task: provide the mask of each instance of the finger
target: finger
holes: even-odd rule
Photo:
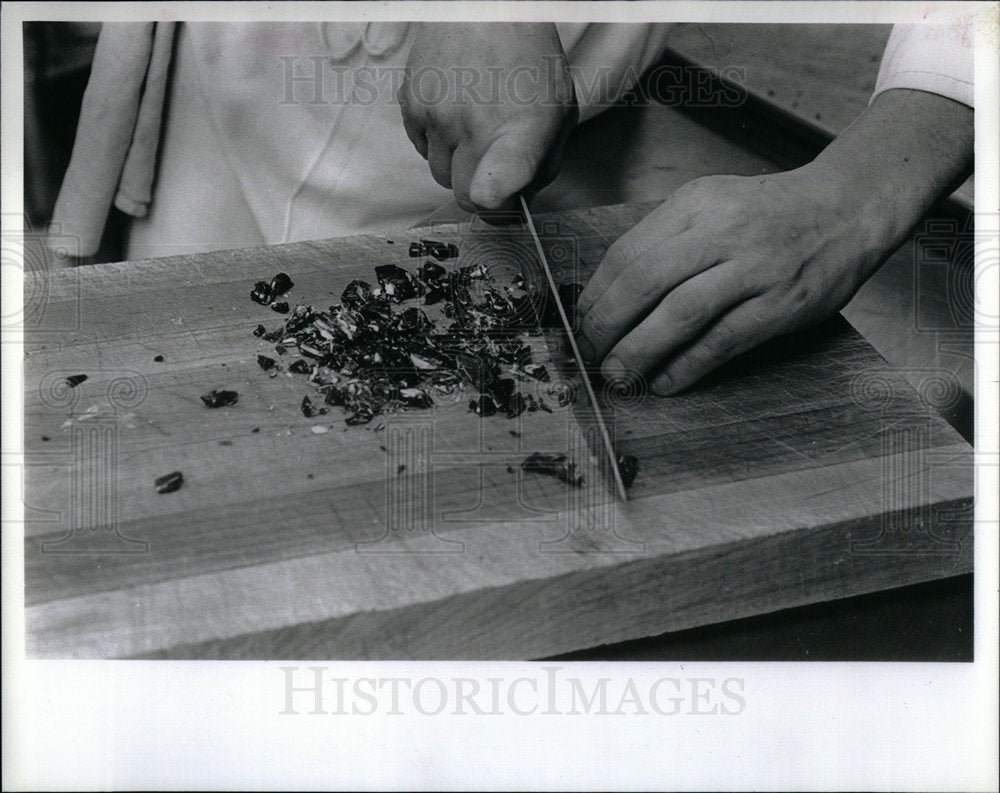
[[[602,371],[607,378],[620,378],[629,373],[650,374],[661,368],[669,356],[704,333],[723,314],[736,305],[751,297],[753,292],[742,276],[743,268],[733,262],[726,262],[686,281],[665,296],[648,316],[619,342],[613,348],[602,365]]]
[[[606,356],[613,346],[635,326],[674,289],[686,281],[718,264],[720,257],[715,245],[696,234],[688,232],[669,240],[656,239],[645,247],[636,257],[622,267],[616,268],[617,272],[604,291],[579,318],[581,352],[589,362],[599,362]]]
[[[523,125],[503,133],[492,142],[480,160],[470,185],[470,199],[478,207],[484,209],[501,209],[515,196],[527,187],[534,179],[545,154],[545,147],[536,127]]]
[[[579,115],[578,109],[574,106],[569,118],[564,121],[557,138],[554,144],[550,146],[536,170],[535,176],[528,186],[521,191],[526,195],[534,195],[555,180],[561,169],[562,159],[571,134],[577,123]]]
[[[651,247],[681,234],[690,228],[693,220],[694,209],[678,199],[684,194],[683,188],[670,196],[658,207],[612,244],[606,252],[598,269],[589,281],[579,298],[578,309],[582,317],[605,291],[621,270],[632,261],[640,257]]]
[[[467,144],[461,144],[455,149],[451,163],[451,175],[452,187],[456,201],[462,209],[468,212],[476,212],[477,208],[470,198],[469,192],[471,183],[479,160],[472,148]]]
[[[429,152],[428,161],[432,175],[436,182],[443,187],[451,189],[452,185],[452,150],[444,144],[438,136],[432,135],[429,139]]]
[[[403,110],[403,126],[408,138],[422,157],[427,161],[429,147],[427,137],[422,127]]]
[[[693,385],[716,368],[733,358],[782,333],[785,329],[775,311],[765,297],[758,297],[739,304],[717,319],[705,333],[676,355],[652,381],[652,390],[660,396],[673,395]]]

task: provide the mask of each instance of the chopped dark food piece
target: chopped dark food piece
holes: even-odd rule
[[[313,312],[310,306],[297,305],[293,311],[291,317],[285,322],[285,333],[288,334],[294,333],[300,330],[311,322],[313,318]]]
[[[579,487],[583,481],[583,475],[576,473],[576,464],[563,454],[549,455],[538,452],[534,452],[520,464],[523,470],[555,477],[575,487]]]
[[[256,427],[251,430],[252,433],[259,433],[260,429],[259,427]]]
[[[404,464],[399,464],[397,468],[397,475],[398,475],[402,474],[405,470],[407,466]]]
[[[509,434],[513,437],[517,438],[521,437],[521,433],[515,430],[509,430]]]
[[[399,391],[400,399],[409,407],[426,408],[432,407],[433,403],[429,395],[421,389],[415,388],[404,388]]]
[[[394,241],[392,240],[388,240],[387,238],[386,243],[389,244],[394,244]]]
[[[426,255],[426,249],[420,242],[411,242],[408,251],[409,256],[413,258],[421,257]]]
[[[360,425],[369,423],[374,417],[374,416],[370,408],[363,408],[358,410],[355,414],[345,419],[346,424],[350,426]]]
[[[271,304],[271,308],[274,312],[285,314],[289,312],[289,306],[287,302],[277,302]]]
[[[266,281],[257,281],[250,295],[253,301],[263,305],[269,305],[274,296],[270,286]]]
[[[371,286],[367,282],[360,280],[354,280],[348,284],[341,296],[341,300],[343,305],[349,308],[356,309],[362,304],[367,302],[371,296]]]
[[[499,402],[506,402],[513,394],[517,385],[511,378],[501,378],[493,383],[489,390],[490,394]]]
[[[66,377],[66,382],[68,386],[72,388],[77,386],[87,380],[88,376],[85,374],[80,374],[76,375],[73,375]]]
[[[279,296],[290,290],[294,285],[291,279],[286,273],[280,272],[273,277],[269,287],[273,297]]]
[[[300,406],[301,411],[305,417],[310,418],[316,415],[317,411],[309,397],[304,396]]]
[[[476,388],[486,388],[492,383],[494,378],[489,366],[479,356],[460,352],[456,359],[458,373]]]
[[[432,410],[438,397],[447,404],[471,391],[470,410],[480,416],[504,416],[512,419],[527,411],[550,410],[536,395],[519,393],[519,384],[529,378],[548,381],[546,367],[532,363],[532,349],[525,336],[539,332],[533,305],[523,290],[492,281],[489,270],[481,264],[449,268],[427,258],[414,274],[396,265],[375,266],[377,288],[362,280],[353,280],[341,293],[341,303],[318,311],[307,305],[298,305],[285,320],[284,326],[268,333],[260,324],[254,335],[274,344],[274,358],[289,351],[297,357],[287,368],[288,374],[305,376],[316,389],[324,407],[315,406],[309,397],[303,400],[303,413],[311,417],[334,405],[343,409],[347,426],[367,424],[377,416],[402,410]],[[441,260],[458,255],[455,244],[423,239],[411,247],[412,253]],[[257,295],[275,309],[277,292],[286,286],[279,278],[270,284],[258,283]],[[282,367],[278,362],[262,355],[258,362],[273,378]],[[395,306],[424,296],[421,306]]]
[[[508,473],[514,473],[514,469],[511,465],[507,465],[506,469]]]
[[[154,362],[160,362],[164,361],[164,356],[162,355],[157,355],[153,357]]]
[[[416,297],[417,293],[414,283],[407,271],[395,265],[382,265],[375,268],[376,275],[385,293],[396,302],[402,302]]]
[[[441,261],[451,258],[457,257],[459,253],[457,246],[451,243],[445,243],[433,240],[420,240],[420,243],[423,247],[425,255],[426,253]]]
[[[524,366],[524,371],[533,378],[542,382],[549,382],[549,375],[545,366],[541,364],[528,364]]]
[[[415,333],[424,331],[431,325],[425,313],[418,308],[411,307],[400,313],[396,328],[400,333]]]
[[[446,294],[444,289],[439,287],[432,287],[427,290],[426,295],[423,303],[428,306],[434,305],[442,301]]]
[[[436,284],[443,280],[447,275],[447,271],[443,266],[428,259],[420,268],[418,272],[419,277],[430,284]]]
[[[232,405],[236,403],[238,399],[238,395],[236,391],[222,390],[214,390],[200,397],[206,406],[210,408],[215,408]]]
[[[157,478],[154,483],[159,494],[164,494],[174,492],[180,489],[183,484],[183,476],[181,472],[177,471]]]
[[[498,409],[497,403],[491,395],[487,394],[481,394],[479,400],[474,400],[470,401],[469,409],[479,416],[484,417],[492,416],[496,414]]]
[[[325,403],[329,405],[334,405],[343,406],[345,403],[345,398],[342,392],[336,388],[331,388],[326,393],[324,400]]]
[[[526,409],[526,403],[524,397],[519,393],[515,393],[507,399],[505,407],[505,412],[508,418],[515,418],[523,413]]]
[[[42,441],[49,441],[50,439],[50,437],[45,435],[42,435],[41,438]]]
[[[616,459],[620,475],[625,488],[629,488],[633,483],[638,472],[638,460],[635,456],[626,454],[619,454]]]
[[[266,356],[258,354],[257,357],[257,361],[260,367],[265,371],[270,369],[275,366],[276,362],[275,360]]]

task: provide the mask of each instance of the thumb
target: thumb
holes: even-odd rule
[[[503,133],[491,144],[477,165],[469,190],[469,197],[472,203],[484,209],[500,209],[511,198],[526,188],[533,182],[546,154],[546,147],[536,131],[524,127]]]

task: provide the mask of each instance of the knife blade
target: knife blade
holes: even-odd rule
[[[520,194],[519,198],[525,222],[531,236],[553,300],[558,312],[591,406],[595,414],[603,445],[608,458],[619,498],[627,503],[628,497],[617,462],[617,458],[603,416],[577,344],[569,321],[558,295],[558,289],[548,263],[524,196]]]

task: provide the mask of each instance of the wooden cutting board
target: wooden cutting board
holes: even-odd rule
[[[274,349],[251,334],[259,322],[276,328],[281,317],[248,299],[253,283],[283,270],[296,282],[289,301],[330,306],[350,279],[372,277],[375,264],[417,265],[406,245],[428,235],[460,244],[462,265],[476,259],[504,264],[531,255],[524,233],[444,226],[385,237],[358,237],[90,267],[27,277],[25,363],[25,549],[27,648],[33,657],[316,658],[532,658],[968,572],[972,569],[972,450],[935,412],[951,397],[951,383],[932,371],[918,394],[841,319],[766,346],[736,362],[685,396],[660,400],[638,392],[604,394],[618,446],[641,460],[629,504],[620,504],[597,475],[579,489],[518,468],[533,450],[585,453],[590,424],[580,406],[483,421],[467,411],[467,398],[347,429],[339,412],[306,419],[298,405],[311,390],[301,377],[267,377],[255,360]],[[547,252],[560,279],[584,281],[610,243],[651,207],[623,205],[538,217]],[[238,391],[237,405],[210,411],[198,397],[216,387]],[[178,469],[186,481],[178,492],[158,495],[153,480]],[[71,389],[65,379],[77,373],[89,378]]]

